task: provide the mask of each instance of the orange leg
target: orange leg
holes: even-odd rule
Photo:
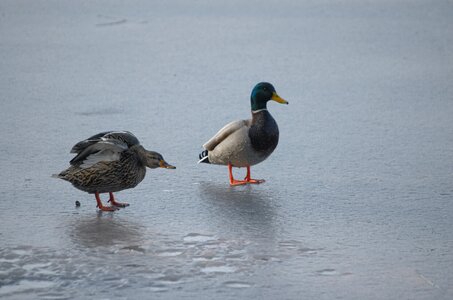
[[[265,182],[265,180],[263,179],[252,179],[251,176],[250,166],[247,166],[247,173],[245,178],[243,179],[245,180],[235,180],[233,176],[232,167],[232,166],[229,162],[228,166],[229,172],[230,185],[233,186],[248,184],[259,184]]]
[[[106,206],[103,206],[103,205],[98,192],[96,192],[95,195],[97,203],[97,207],[102,211],[114,211],[119,209],[115,207]]]
[[[245,178],[244,178],[247,183],[254,184],[259,184],[265,182],[265,180],[263,179],[252,179],[251,177],[250,166],[247,166],[247,174]]]
[[[114,196],[112,192],[109,192],[110,197],[108,201],[109,203],[110,201],[112,205],[118,207],[124,207],[122,208],[129,206],[129,204],[128,203],[116,202],[114,198]]]
[[[229,163],[228,166],[229,171],[229,175],[230,185],[232,186],[243,185],[247,183],[245,180],[235,180],[233,176],[232,167],[231,163]]]

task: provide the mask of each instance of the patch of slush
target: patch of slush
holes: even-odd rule
[[[180,250],[171,249],[167,249],[169,250],[165,250],[157,252],[156,255],[164,257],[172,257],[181,255],[184,252]]]
[[[138,244],[119,244],[89,248],[75,247],[63,250],[44,248],[21,247],[0,249],[0,296],[21,297],[36,295],[49,298],[63,298],[77,295],[81,297],[100,296],[115,292],[121,293],[125,288],[151,292],[164,293],[168,291],[182,289],[187,282],[204,282],[211,280],[215,282],[230,274],[249,275],[257,267],[290,257],[300,256],[301,244],[294,240],[284,252],[280,251],[282,246],[276,243],[274,250],[266,249],[265,259],[260,259],[262,250],[255,243],[245,239],[225,239],[205,234],[191,233],[181,237],[155,235]],[[254,284],[238,281],[226,281],[223,286],[231,288],[245,288]],[[100,288],[92,282],[103,282]]]
[[[201,269],[201,272],[206,273],[232,273],[236,271],[236,269],[232,267],[228,266],[214,266],[210,267],[206,267]]]
[[[214,239],[214,237],[209,235],[205,235],[196,233],[190,233],[183,238],[183,239],[185,243],[191,243],[206,242]]]
[[[20,281],[13,285],[1,286],[0,289],[0,296],[7,296],[9,295],[30,292],[42,289],[47,289],[52,287],[55,286],[55,283],[48,281],[40,281],[24,280],[20,280]]]
[[[325,269],[319,270],[318,269],[317,274],[323,276],[330,276],[339,275],[339,273],[334,269],[327,268],[329,269]]]
[[[237,281],[228,281],[223,284],[226,286],[232,288],[248,288],[252,286],[250,283]]]

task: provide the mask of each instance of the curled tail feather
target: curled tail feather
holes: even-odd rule
[[[208,156],[208,150],[205,150],[199,154],[199,159],[198,163],[210,163]]]

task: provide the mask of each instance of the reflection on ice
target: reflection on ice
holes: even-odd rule
[[[223,231],[229,231],[233,233],[241,232],[241,235],[252,238],[264,238],[268,241],[274,240],[276,230],[275,215],[276,213],[271,193],[250,186],[236,187],[230,187],[224,184],[219,185],[213,182],[202,182],[199,186],[200,197],[206,210],[206,218],[209,218],[209,223],[216,224]]]
[[[143,238],[143,228],[139,225],[134,223],[129,220],[121,219],[120,216],[112,214],[104,214],[100,212],[95,215],[91,215],[80,218],[76,218],[72,220],[73,224],[69,224],[70,235],[74,243],[82,247],[89,248],[105,246],[138,244]]]

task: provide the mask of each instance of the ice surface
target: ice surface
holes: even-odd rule
[[[2,0],[0,4],[0,295],[4,299],[135,299],[139,298],[168,299],[453,299],[453,4],[449,1],[227,1],[32,1]],[[145,147],[162,153],[177,170],[149,170],[144,181],[134,189],[117,193],[117,199],[132,205],[115,213],[97,213],[93,196],[74,189],[69,183],[49,177],[68,166],[70,148],[77,142],[103,130],[129,130],[139,138]],[[249,94],[258,81],[271,81],[280,95],[291,103],[287,107],[272,102],[267,106],[280,127],[280,143],[270,158],[252,169],[252,176],[266,179],[266,184],[229,188],[226,168],[196,163],[202,144],[227,122],[249,117]],[[246,172],[242,169],[234,171],[238,179]]]

